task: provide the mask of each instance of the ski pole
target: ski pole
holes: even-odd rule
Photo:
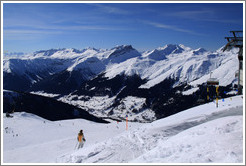
[[[77,142],[74,149],[75,150],[77,146],[78,142]]]

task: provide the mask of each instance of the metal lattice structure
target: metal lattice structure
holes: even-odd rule
[[[229,31],[234,35],[231,37],[225,37],[225,40],[226,38],[228,42],[224,48],[223,51],[233,49],[231,48],[235,47],[239,48],[238,56],[239,62],[239,68],[237,76],[238,76],[238,94],[240,95],[242,94],[243,82],[243,31]]]
[[[224,51],[230,47],[239,47],[237,48],[243,47],[243,31],[230,31],[233,35],[233,37],[224,37],[226,38],[228,42],[224,49]]]

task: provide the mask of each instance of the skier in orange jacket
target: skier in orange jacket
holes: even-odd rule
[[[84,137],[83,130],[79,130],[81,131],[78,133],[77,139],[79,143],[78,148],[79,149],[83,147],[85,141],[86,141]]]

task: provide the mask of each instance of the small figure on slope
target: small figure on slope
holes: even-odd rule
[[[84,137],[83,130],[80,130],[79,134],[78,132],[78,136],[77,139],[79,143],[78,148],[79,149],[83,147],[85,141],[86,141]]]

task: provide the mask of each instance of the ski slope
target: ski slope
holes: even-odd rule
[[[3,163],[244,163],[244,135],[243,96],[236,96],[219,101],[219,106],[217,109],[214,102],[192,108],[166,118],[155,121],[151,123],[129,123],[127,131],[125,122],[118,122],[113,121],[108,124],[100,124],[81,119],[57,121],[54,122],[43,119],[34,115],[23,112],[13,114],[14,118],[9,118],[3,117]],[[80,129],[84,130],[86,141],[83,149],[75,150],[76,140],[76,136]]]

